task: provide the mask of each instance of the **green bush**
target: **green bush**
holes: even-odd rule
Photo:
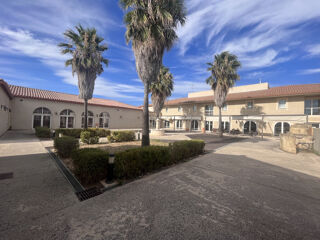
[[[170,149],[171,159],[173,163],[177,163],[183,160],[203,153],[204,152],[205,142],[202,140],[182,140],[184,141],[179,141],[172,143],[170,143],[169,147]]]
[[[131,141],[135,140],[135,135],[134,131],[113,131],[110,136],[108,136],[109,143],[110,142],[124,142]]]
[[[51,132],[49,128],[45,127],[36,127],[35,130],[35,135],[40,138],[50,138],[51,136]]]
[[[149,146],[146,147],[131,149],[121,152],[115,154],[114,170],[114,174],[117,179],[131,179],[145,174],[148,172],[153,171],[162,167],[166,166],[170,164],[170,158],[169,147],[159,146]]]
[[[76,138],[80,138],[80,135],[83,130],[84,129],[69,128],[71,129],[59,128],[61,129],[56,129],[55,132],[56,137],[58,137],[60,133],[64,136],[68,136]]]
[[[80,149],[72,153],[72,157],[74,168],[75,174],[83,184],[90,184],[95,183],[107,177],[107,171],[109,156],[108,152],[100,149],[92,148],[83,148],[85,149]]]
[[[91,131],[82,131],[80,135],[80,138],[83,143],[90,144],[97,144],[99,141],[99,137],[97,136],[95,136],[95,132]]]
[[[64,136],[62,137],[56,137],[54,140],[54,146],[57,151],[58,155],[61,157],[66,158],[71,156],[72,151],[77,150],[79,147],[79,142],[76,138],[68,136]]]
[[[106,137],[110,135],[111,133],[111,131],[107,129],[99,128],[89,128],[88,131],[93,132],[94,132],[94,136],[102,137]]]

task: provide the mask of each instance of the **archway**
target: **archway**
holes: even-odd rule
[[[256,132],[257,130],[256,123],[252,121],[247,121],[246,123],[245,121],[244,128],[244,132],[245,134],[252,133]]]
[[[45,127],[50,128],[51,124],[51,111],[47,108],[43,107],[39,107],[33,111],[33,128],[40,127]]]

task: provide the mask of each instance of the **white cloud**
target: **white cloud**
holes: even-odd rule
[[[316,45],[311,45],[307,47],[307,51],[310,55],[317,56],[315,55],[320,55],[320,44],[314,44]]]
[[[301,69],[300,74],[306,75],[311,74],[315,74],[320,73],[320,68],[315,68],[317,69],[308,69],[302,70]]]

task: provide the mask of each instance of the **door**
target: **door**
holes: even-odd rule
[[[41,127],[41,122],[42,118],[41,120],[41,115],[34,115],[33,118],[33,128],[40,127]]]

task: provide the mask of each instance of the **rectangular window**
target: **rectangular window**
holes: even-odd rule
[[[176,128],[178,129],[182,129],[182,120],[177,120],[176,123]]]
[[[314,99],[312,100],[305,100],[304,114],[305,113],[307,115],[320,115],[320,99]]]
[[[180,105],[178,108],[178,112],[181,112],[182,109]]]
[[[208,116],[213,116],[213,105],[206,105],[205,108],[205,115]]]
[[[286,100],[282,100],[284,99],[278,101],[278,109],[286,109],[287,107]]]
[[[66,128],[67,126],[67,117],[63,116],[61,116],[60,119],[60,128]]]
[[[253,109],[253,101],[249,101],[248,103],[247,101],[247,109]]]
[[[196,112],[197,110],[197,106],[195,104],[193,107],[193,112]]]
[[[222,107],[222,110],[227,111],[227,104],[225,102]]]
[[[170,128],[170,122],[169,121],[165,121],[164,124],[165,129],[166,128]]]
[[[92,128],[93,126],[93,117],[88,117],[87,120],[87,124],[89,128]],[[84,126],[84,117],[82,117],[81,124],[81,128],[85,127]]]
[[[167,113],[168,111],[168,107],[167,106],[165,110],[166,110]]]
[[[206,121],[205,124],[205,130],[208,131],[212,131],[213,127],[213,121]]]
[[[319,128],[320,127],[320,123],[313,123],[312,126],[314,128]]]

